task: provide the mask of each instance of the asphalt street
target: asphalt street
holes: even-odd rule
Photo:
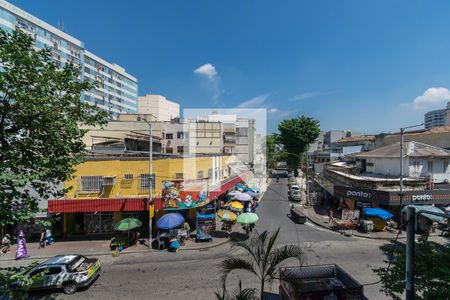
[[[59,299],[212,299],[216,299],[214,293],[218,288],[220,275],[218,265],[228,255],[243,255],[238,251],[231,248],[229,243],[221,246],[203,251],[182,251],[177,254],[164,251],[123,255],[117,258],[109,256],[101,256],[102,269],[101,275],[95,283],[89,288],[70,296],[54,292],[51,296]],[[385,264],[385,257],[378,248],[387,242],[355,238],[351,238],[308,224],[300,225],[293,222],[287,216],[290,204],[287,198],[287,182],[284,178],[279,183],[271,182],[265,194],[257,211],[260,219],[255,229],[260,232],[264,230],[274,231],[280,226],[279,244],[295,243],[303,247],[305,254],[305,265],[335,263],[342,267],[362,283],[376,282],[379,278],[372,272],[372,268]],[[242,280],[243,287],[258,287],[257,283],[251,274],[236,272],[231,274],[228,284],[230,289],[236,288],[238,280]],[[379,292],[380,285],[365,286],[366,296],[370,299],[386,299],[385,295]],[[278,289],[278,282],[268,287],[276,293]],[[49,294],[33,294],[34,298],[46,298]],[[287,264],[298,264],[295,260]]]

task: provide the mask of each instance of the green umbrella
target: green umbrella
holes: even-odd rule
[[[125,218],[115,224],[114,229],[118,231],[128,231],[142,226],[142,222],[140,220],[133,218]]]
[[[237,218],[237,222],[241,224],[252,224],[258,221],[259,218],[258,218],[257,214],[253,213],[242,213],[244,214],[240,214]]]

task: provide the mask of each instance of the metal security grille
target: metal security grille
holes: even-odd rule
[[[176,179],[180,179],[180,180],[184,179],[184,174],[182,173],[176,173],[175,176]]]
[[[149,191],[149,186],[150,178],[149,174],[140,174],[139,179],[139,190],[140,192]],[[155,187],[155,175],[153,172],[152,177],[153,177],[152,184],[152,188],[154,191]]]
[[[103,182],[103,176],[81,176],[78,182],[78,191],[83,192],[98,192],[101,190]]]

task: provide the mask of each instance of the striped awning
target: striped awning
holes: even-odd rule
[[[88,212],[119,212],[142,211],[148,211],[148,198],[110,198],[106,199],[90,199],[48,200],[48,213]],[[162,203],[161,198],[154,198],[153,200],[156,211],[162,208]]]

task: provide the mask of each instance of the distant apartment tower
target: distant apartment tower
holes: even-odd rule
[[[170,121],[171,119],[180,117],[180,105],[174,102],[167,99],[163,96],[154,94],[146,94],[148,95],[138,97],[139,101],[138,102],[138,110],[139,114],[150,114],[155,115],[158,121]]]
[[[81,100],[97,106],[111,113],[113,118],[117,117],[121,113],[137,113],[138,89],[138,84],[137,79],[129,74],[121,67],[115,64],[110,63],[86,50],[83,42],[37,18],[15,6],[3,0],[0,0],[0,28],[10,33],[15,29],[19,29],[31,35],[34,39],[34,45],[38,48],[43,48],[47,47],[51,50],[53,60],[57,65],[61,67],[67,62],[73,62],[81,67],[81,78],[94,82],[98,82],[98,86],[92,90],[81,94]]]
[[[446,108],[442,109],[435,110],[427,112],[424,116],[425,126],[426,129],[430,129],[435,127],[439,127],[443,126],[450,125],[450,102],[448,102]]]

